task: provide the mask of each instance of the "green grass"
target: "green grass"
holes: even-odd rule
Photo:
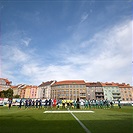
[[[20,110],[16,107],[12,107],[9,111],[7,107],[0,107],[0,132],[3,133],[54,133],[85,133],[84,129],[80,126],[78,122],[74,119],[72,115],[67,113],[65,114],[51,114],[43,113],[45,109],[37,109],[39,110],[33,109],[27,109],[25,110],[23,106],[21,110]],[[132,119],[133,121],[132,114],[132,107],[123,106],[120,110],[116,107],[112,109],[91,109],[95,112],[93,113],[75,113],[75,116],[93,133],[131,133],[132,131]]]

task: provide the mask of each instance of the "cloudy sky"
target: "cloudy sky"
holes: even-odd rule
[[[123,82],[132,84],[132,22],[133,24],[132,15],[132,4],[131,0],[79,0],[75,2],[74,0],[60,0],[56,1],[52,0],[8,0],[10,1],[0,0],[0,77],[9,79],[12,83],[14,85],[21,83],[39,85],[41,82],[51,80],[61,80],[82,79],[89,82],[95,82],[99,81],[104,82],[117,82],[121,83]]]

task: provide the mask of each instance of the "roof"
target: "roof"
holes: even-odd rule
[[[37,87],[41,87],[50,85],[55,81],[49,81],[45,82],[41,82],[43,83]]]
[[[117,83],[116,83],[119,87],[120,88],[132,88],[129,84],[121,83],[123,84]]]
[[[85,85],[85,81],[83,80],[66,80],[62,81],[56,82],[51,86],[60,85],[65,85],[76,84],[80,85],[78,84],[83,85]]]
[[[19,87],[17,86],[11,86],[12,89],[17,89]]]
[[[100,84],[104,87],[107,86],[111,86],[115,87],[119,86],[115,83],[113,82],[108,83],[110,82],[105,82],[107,83],[102,83]]]
[[[86,87],[102,87],[101,83],[99,82],[87,82],[86,85]]]
[[[0,80],[3,80],[7,83],[11,83],[11,81],[9,81],[9,80],[4,78],[0,78]]]

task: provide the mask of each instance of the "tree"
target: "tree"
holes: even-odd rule
[[[13,98],[13,91],[10,87],[6,92],[6,93],[5,97],[8,98]]]
[[[20,98],[20,95],[15,95],[14,98]]]
[[[0,97],[5,98],[13,98],[13,91],[10,87],[8,90],[4,91],[4,90],[0,92]]]
[[[3,98],[5,97],[4,94],[5,93],[1,91],[0,93],[0,97]]]

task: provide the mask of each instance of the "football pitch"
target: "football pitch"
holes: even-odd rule
[[[0,132],[3,133],[86,133],[88,132],[84,129],[87,128],[89,133],[89,132],[94,133],[132,133],[133,121],[132,113],[132,109],[133,107],[129,106],[123,106],[120,110],[117,106],[111,109],[71,109],[70,110],[64,109],[43,109],[45,108],[39,109],[24,109],[24,107],[20,110],[15,106],[11,107],[10,111],[7,107],[0,106]]]

